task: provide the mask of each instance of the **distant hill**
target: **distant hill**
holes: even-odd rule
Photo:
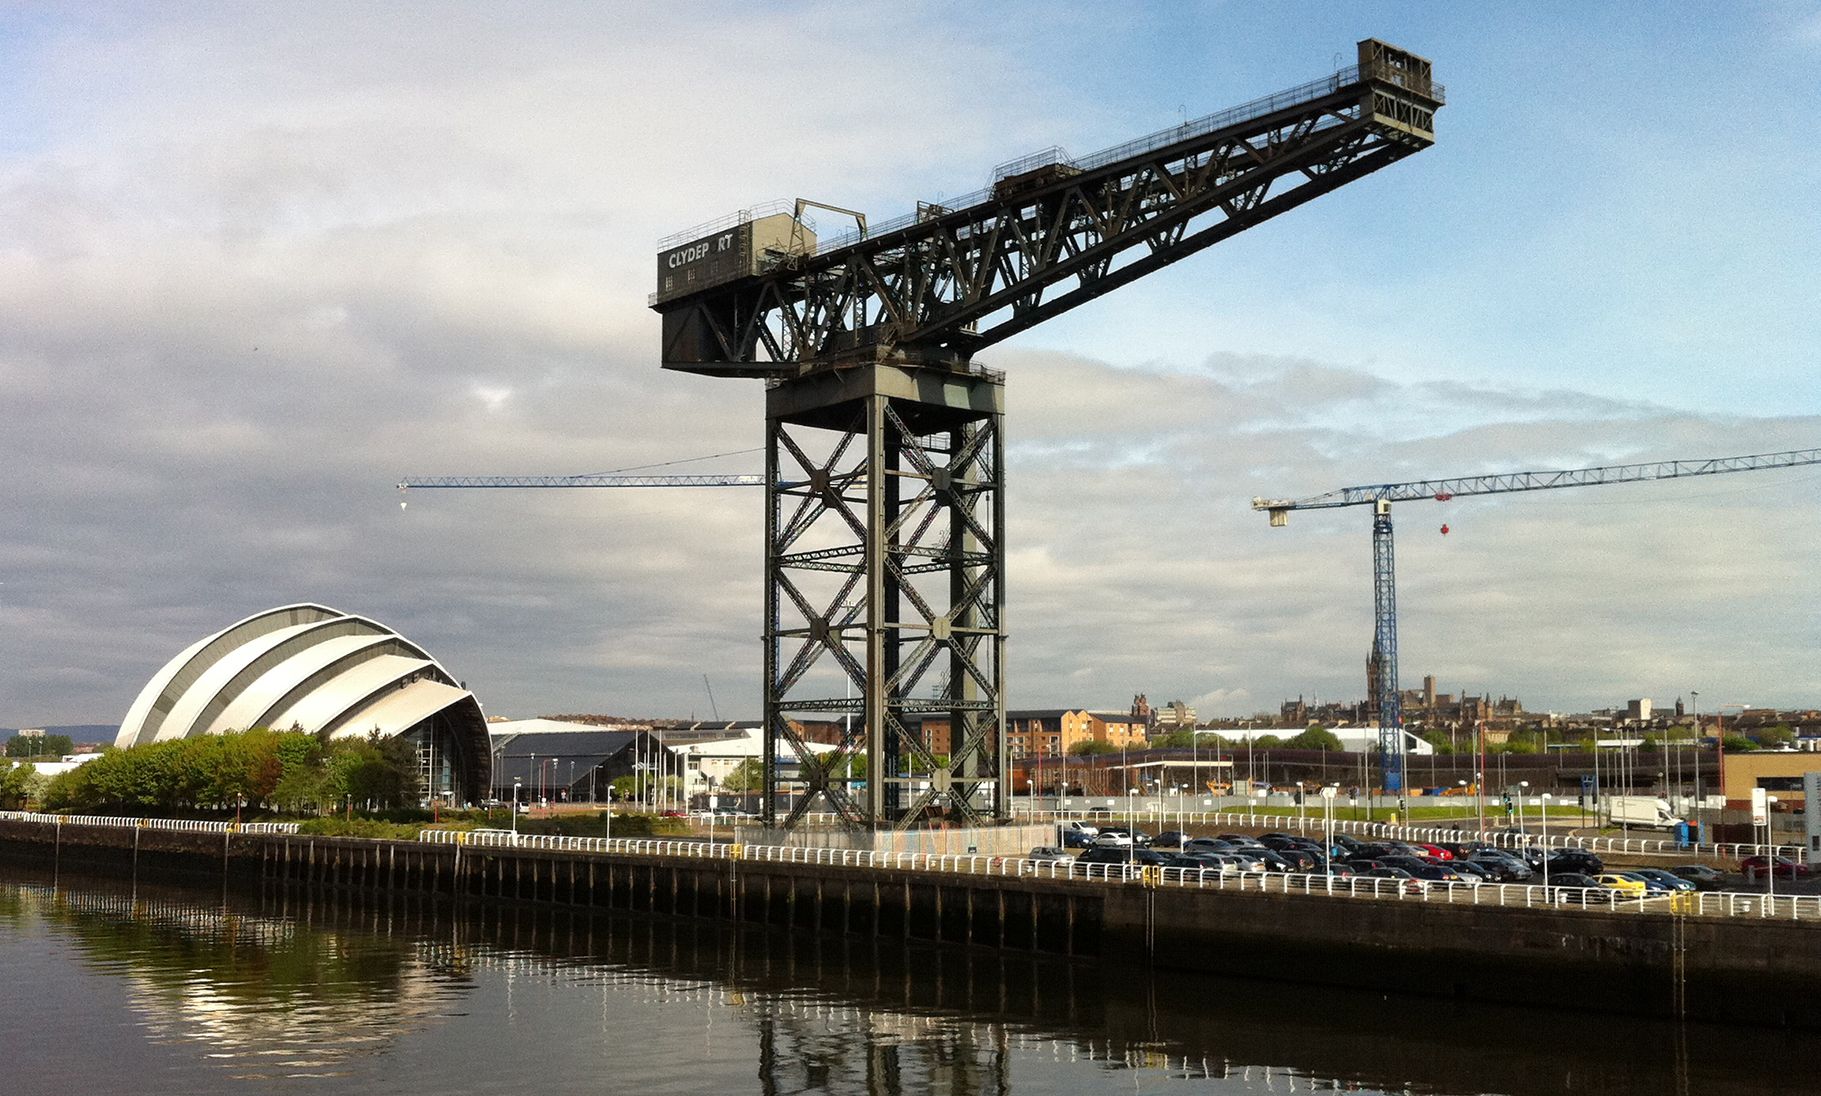
[[[111,744],[118,735],[119,725],[66,725],[52,726],[48,725],[43,728],[48,734],[59,734],[68,736],[75,745],[92,743]],[[0,728],[0,742],[8,741],[17,734],[17,728]]]

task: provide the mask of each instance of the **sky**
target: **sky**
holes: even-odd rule
[[[1431,58],[1448,92],[1436,146],[987,351],[1007,376],[1009,705],[1124,708],[1136,692],[1228,716],[1275,708],[1285,698],[1358,700],[1371,631],[1369,516],[1359,510],[1301,513],[1272,530],[1248,501],[1429,476],[1776,451],[1820,446],[1821,160],[1809,134],[1821,67],[1821,3],[1726,5],[1193,4],[0,4],[0,726],[117,722],[153,672],[185,645],[265,607],[309,599],[377,619],[426,647],[496,715],[575,713],[755,718],[759,707],[762,503],[758,492],[415,492],[404,510],[393,485],[405,474],[579,474],[730,452],[687,469],[759,471],[763,389],[658,369],[658,317],[647,308],[658,238],[741,207],[801,196],[887,218],[986,185],[994,165],[1054,144],[1077,156],[1311,79],[1351,62],[1356,40],[1377,36]],[[1410,504],[1397,509],[1402,683],[1521,697],[1533,710],[1580,711],[1642,697],[1785,706],[1821,704],[1817,468],[1680,482]]]

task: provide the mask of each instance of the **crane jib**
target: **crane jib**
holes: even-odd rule
[[[1447,501],[1455,497],[1629,483],[1766,470],[1821,464],[1821,449],[1802,449],[1782,452],[1688,460],[1678,460],[1560,470],[1501,473],[1385,484],[1354,486],[1300,499],[1253,499],[1252,509],[1269,512],[1274,526],[1282,525],[1289,511],[1367,505],[1371,503],[1427,500]]]

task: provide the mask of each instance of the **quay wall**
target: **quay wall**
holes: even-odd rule
[[[75,868],[211,879],[252,886],[288,886],[425,895],[441,900],[533,903],[738,921],[815,934],[882,936],[1267,979],[1571,1008],[1821,1029],[1821,925],[1809,922],[1521,908],[1144,885],[758,861],[593,853],[277,834],[197,833],[0,820],[0,854]]]

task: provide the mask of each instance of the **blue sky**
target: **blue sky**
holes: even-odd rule
[[[0,6],[0,465],[16,471],[0,502],[0,726],[116,720],[157,665],[194,639],[265,606],[311,599],[375,617],[429,647],[499,713],[705,711],[704,671],[725,715],[756,712],[759,518],[756,498],[442,496],[399,512],[390,485],[407,472],[583,472],[759,445],[757,387],[660,373],[648,293],[656,238],[737,208],[799,194],[885,218],[986,184],[994,165],[1051,144],[1081,154],[1325,74],[1373,35],[1430,57],[1449,91],[1436,146],[991,351],[1010,377],[1012,704],[1122,706],[1136,691],[1242,714],[1294,695],[1357,698],[1370,629],[1364,518],[1313,514],[1268,531],[1246,500],[1429,475],[1813,447],[1821,436],[1814,99],[1821,82],[1821,3],[1728,5],[1171,4],[889,5],[262,5]],[[1404,677],[1571,710],[1684,691],[1788,704],[1818,702],[1814,476],[1783,474],[1401,511]]]

